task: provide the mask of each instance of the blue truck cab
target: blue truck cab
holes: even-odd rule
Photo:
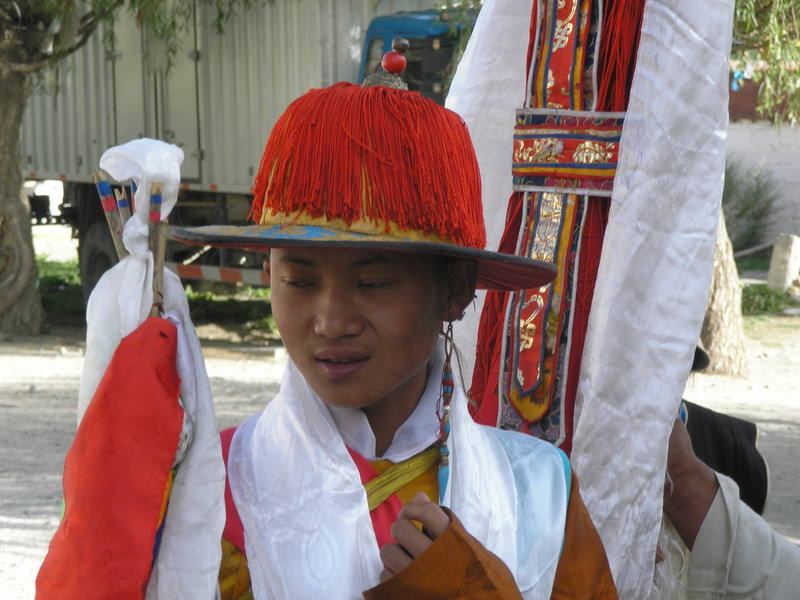
[[[411,90],[417,91],[442,105],[447,92],[446,87],[451,71],[456,66],[452,64],[454,51],[464,30],[472,27],[476,14],[471,13],[459,20],[454,19],[447,11],[425,10],[403,12],[374,18],[368,27],[364,43],[358,78],[361,83],[366,74],[381,69],[380,63],[383,55],[391,50],[392,40],[397,37],[407,38],[410,45],[406,53],[407,67],[401,75]]]

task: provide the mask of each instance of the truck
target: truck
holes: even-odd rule
[[[57,219],[70,225],[78,241],[80,272],[85,298],[104,271],[116,262],[116,252],[91,178],[104,149],[140,137],[155,137],[181,146],[185,155],[178,203],[170,216],[170,225],[245,224],[251,200],[250,189],[267,136],[277,117],[293,99],[309,89],[344,80],[360,82],[366,73],[377,68],[394,37],[405,37],[410,43],[406,76],[409,88],[442,103],[455,51],[466,25],[443,9],[422,10],[424,1],[324,0],[297,0],[260,4],[234,17],[221,34],[214,26],[206,4],[196,4],[188,26],[181,34],[178,53],[170,58],[165,47],[137,24],[135,13],[121,12],[113,23],[96,32],[84,48],[68,59],[32,97],[23,125],[23,168],[27,180],[62,180],[63,199]],[[263,257],[253,253],[210,248],[190,248],[171,242],[167,248],[167,264],[183,278],[260,284]]]

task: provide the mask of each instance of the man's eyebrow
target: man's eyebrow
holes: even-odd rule
[[[378,254],[374,255],[368,256],[367,257],[353,261],[352,266],[359,267],[367,266],[375,264],[389,264],[393,262],[390,258],[383,254]]]
[[[314,262],[308,259],[290,255],[281,257],[280,262],[284,263],[288,263],[311,267],[315,266]]]

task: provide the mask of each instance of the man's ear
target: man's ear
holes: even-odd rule
[[[477,263],[470,260],[452,260],[448,267],[447,280],[448,289],[447,304],[445,311],[445,321],[455,321],[461,319],[466,308],[474,298],[477,281]]]

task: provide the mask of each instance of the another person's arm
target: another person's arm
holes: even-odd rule
[[[788,599],[797,597],[800,589],[800,549],[775,532],[764,520],[740,500],[737,486],[731,479],[716,473],[699,461],[693,452],[684,425],[678,421],[673,429],[670,441],[668,471],[673,481],[672,494],[665,501],[665,512],[686,544],[692,551],[688,567],[687,598],[717,598],[731,600],[750,598]]]
[[[665,492],[664,511],[689,550],[691,550],[698,532],[714,499],[719,487],[715,472],[699,459],[693,451],[691,440],[684,425],[680,420],[676,420],[670,436],[667,464],[667,471],[671,484]]]

